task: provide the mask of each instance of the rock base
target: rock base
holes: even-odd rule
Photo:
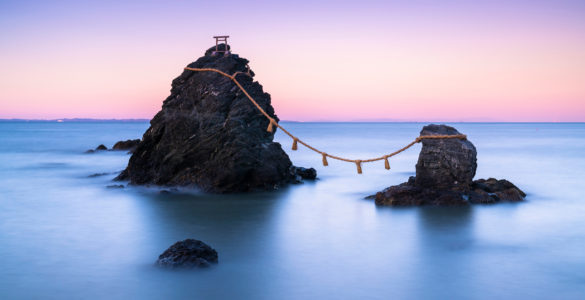
[[[461,191],[450,189],[437,189],[420,187],[415,185],[415,177],[410,177],[409,181],[405,183],[387,188],[373,196],[377,205],[392,206],[414,206],[429,205],[446,206],[476,204],[489,204],[501,202],[514,202],[523,201],[526,194],[507,180],[498,180],[493,178],[476,180],[471,184],[472,189],[465,191]]]

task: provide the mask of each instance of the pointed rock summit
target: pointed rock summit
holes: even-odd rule
[[[133,184],[144,184],[198,187],[204,191],[220,193],[275,189],[284,184],[298,182],[301,178],[314,179],[316,175],[314,169],[295,168],[279,143],[273,142],[274,132],[266,132],[269,122],[230,79],[214,72],[200,72],[185,70],[180,76],[173,80],[171,94],[163,103],[162,108],[150,122],[151,126],[144,134],[142,139],[130,159],[127,167],[116,179],[121,180],[128,180]],[[187,66],[193,68],[214,68],[229,74],[248,71],[248,61],[235,54],[227,55],[212,55],[217,47],[213,46],[198,60]],[[236,78],[244,88],[273,119],[278,120],[271,103],[270,95],[264,92],[261,85],[253,79],[254,73],[250,71],[249,75],[239,74]],[[220,44],[219,49],[226,49],[226,44]]]

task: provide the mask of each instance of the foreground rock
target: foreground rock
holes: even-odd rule
[[[209,267],[210,265],[218,263],[218,255],[217,251],[201,241],[193,239],[186,239],[186,240],[175,243],[161,254],[156,262],[158,266],[170,268],[202,268]]]
[[[266,132],[269,122],[254,106],[230,79],[213,72],[197,72],[186,70],[172,82],[171,94],[163,103],[162,108],[150,122],[151,126],[146,132],[131,158],[127,167],[116,179],[121,180],[128,180],[133,184],[150,184],[168,186],[195,186],[209,192],[225,193],[275,189],[285,184],[295,182],[300,178],[313,178],[314,169],[310,174],[293,166],[289,158],[278,143],[273,142],[274,132]],[[195,68],[214,68],[230,74],[248,71],[248,61],[235,55],[221,56],[211,56],[215,46],[206,51],[204,56],[188,66]],[[270,95],[264,92],[261,85],[252,79],[254,73],[250,71],[250,76],[239,74],[237,79],[247,91],[270,116],[278,121],[271,103]],[[224,49],[225,45],[221,44],[219,49]]]
[[[473,144],[466,139],[422,139],[422,147],[416,167],[416,176],[409,178],[408,182],[387,188],[374,196],[376,204],[381,205],[399,206],[422,205],[465,205],[471,203],[493,203],[503,201],[522,201],[526,195],[514,185],[506,180],[498,180],[491,178],[487,180],[481,179],[473,181],[477,166],[477,151]],[[435,135],[457,135],[461,134],[454,128],[449,126],[432,124],[424,127],[420,136]]]

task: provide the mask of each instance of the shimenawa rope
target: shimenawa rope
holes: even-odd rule
[[[322,155],[322,160],[323,166],[328,166],[327,157],[342,161],[355,163],[358,174],[362,174],[362,163],[374,162],[375,161],[384,160],[385,164],[385,169],[389,170],[390,168],[389,158],[394,156],[406,150],[415,144],[420,142],[424,139],[461,139],[465,140],[467,136],[462,134],[456,135],[440,135],[420,136],[410,143],[397,151],[379,157],[361,160],[359,159],[350,159],[328,154],[315,148],[301,140],[297,137],[293,135],[279,124],[254,100],[237,80],[236,76],[240,74],[250,76],[249,72],[236,72],[232,75],[230,75],[217,69],[211,68],[194,68],[186,67],[183,69],[196,72],[214,72],[219,74],[232,80],[258,110],[269,120],[269,124],[267,128],[267,132],[273,132],[273,127],[275,126],[280,129],[286,134],[293,139],[292,150],[297,150],[299,142],[307,148]]]

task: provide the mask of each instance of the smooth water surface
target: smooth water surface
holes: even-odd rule
[[[297,151],[290,151],[291,140],[279,132],[276,137],[296,165],[317,167],[319,180],[272,192],[231,195],[207,195],[193,191],[162,195],[157,188],[128,187],[121,189],[107,188],[116,174],[126,166],[129,155],[123,152],[82,153],[102,143],[109,147],[119,140],[141,137],[148,123],[64,123],[2,122],[0,128],[0,299],[488,299],[585,299],[585,124],[451,124],[469,137],[478,149],[478,178],[496,177],[510,179],[529,195],[525,203],[443,208],[431,207],[398,208],[378,207],[364,197],[391,185],[399,184],[413,175],[420,144],[391,159],[392,171],[384,170],[383,162],[364,164],[364,175],[356,175],[355,165],[329,160],[330,167],[321,166],[321,157],[302,147]],[[288,129],[309,143],[329,153],[358,158],[377,156],[394,151],[414,139],[424,124],[403,123],[285,123]],[[183,271],[161,270],[153,265],[158,255],[175,242],[186,238],[200,239],[218,250],[220,263],[207,270]]]

